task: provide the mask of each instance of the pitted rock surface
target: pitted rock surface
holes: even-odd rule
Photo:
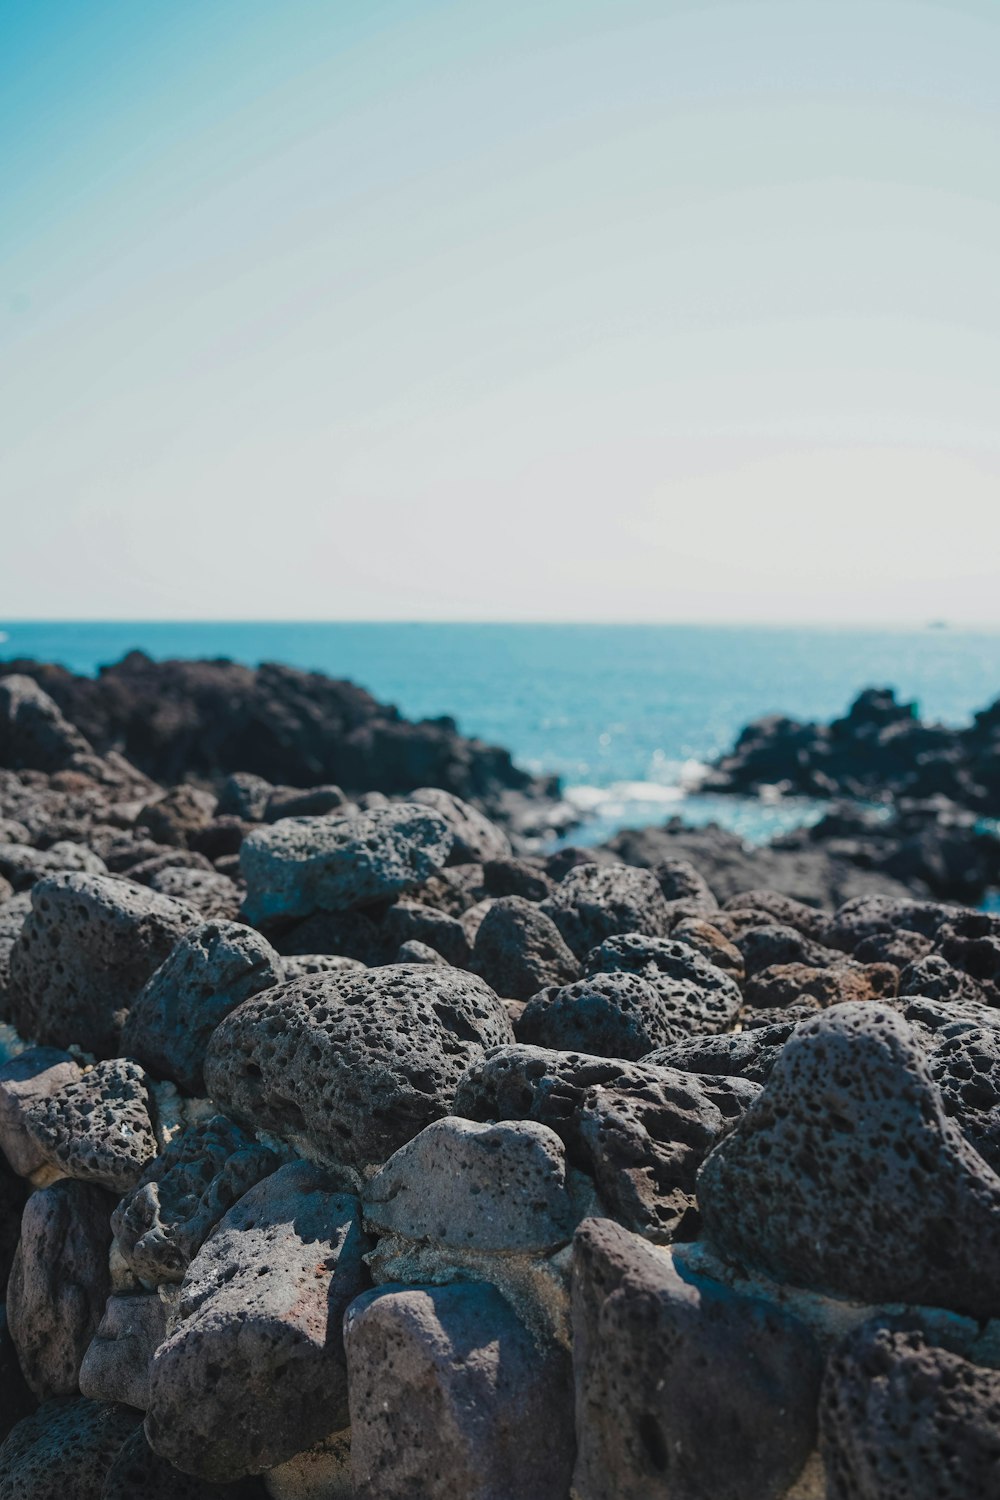
[[[821,940],[829,946],[851,953],[864,940],[870,937],[908,930],[934,939],[939,928],[953,916],[957,909],[941,903],[878,895],[864,895],[850,899],[841,906],[830,920]]]
[[[69,874],[38,882],[32,890],[32,907],[11,954],[10,1009],[14,1023],[23,1036],[54,1046],[78,1045],[100,1056],[115,1055],[123,1017],[146,981],[166,957],[179,937],[201,919],[193,910],[165,896],[111,877]]]
[[[580,963],[566,944],[558,928],[539,906],[519,895],[499,896],[486,913],[476,932],[470,967],[484,978],[498,994],[510,999],[527,1000],[545,985],[570,983],[580,976]]]
[[[890,933],[878,933],[862,940],[854,950],[853,957],[858,963],[869,964],[889,963],[901,970],[931,954],[934,944],[931,938],[918,933],[900,929]]]
[[[653,1049],[690,1034],[690,1029],[657,986],[637,973],[623,972],[599,973],[558,988],[548,987],[535,994],[527,1004],[516,1028],[518,1039],[529,1045],[637,1061]]]
[[[286,819],[250,833],[241,846],[240,868],[247,885],[246,916],[255,924],[278,918],[305,917],[316,911],[342,911],[414,888],[445,864],[455,839],[445,820],[432,809],[418,804],[398,803],[387,807],[341,817]]]
[[[187,1472],[219,1483],[278,1465],[347,1423],[347,1386],[341,1322],[347,1306],[368,1284],[362,1256],[370,1246],[361,1229],[359,1205],[352,1196],[335,1193],[323,1172],[305,1163],[293,1163],[256,1185],[228,1212],[187,1270],[173,1333],[158,1349],[152,1365],[146,1435],[154,1451]]]
[[[635,973],[655,987],[679,1035],[708,1033],[725,1030],[733,1023],[743,1000],[737,982],[690,946],[676,939],[657,939],[631,933],[608,938],[587,956],[584,972],[590,976],[606,973]]]
[[[8,1020],[9,1011],[10,955],[31,907],[31,894],[27,892],[7,898],[0,904],[0,1020]]]
[[[215,922],[235,922],[240,912],[242,901],[242,891],[232,878],[215,870],[205,870],[172,866],[159,870],[148,882],[151,889],[186,903],[199,912],[204,920]]]
[[[776,1063],[764,1093],[706,1160],[699,1175],[698,1196],[708,1238],[724,1253],[793,1284],[865,1301],[901,1301],[940,1306],[986,1318],[1000,1313],[1000,1180],[948,1118],[916,1035],[896,1013],[875,1002],[835,1007],[799,1025]]]
[[[20,1238],[7,1289],[7,1308],[10,1331],[26,1381],[38,1399],[76,1393],[81,1361],[102,1317],[110,1286],[108,1259],[111,1235],[108,1219],[111,1201],[100,1188],[70,1180],[63,1180],[32,1194],[24,1208]]]
[[[223,1021],[211,1039],[204,1073],[210,1093],[230,1115],[252,1128],[263,1127],[323,1160],[360,1169],[383,1162],[428,1124],[450,1112],[456,1086],[466,1068],[491,1047],[512,1041],[512,1028],[502,1003],[482,980],[461,971],[426,965],[392,965],[358,974],[316,976],[285,985],[244,1002]]]
[[[896,995],[900,975],[893,965],[885,964],[862,965],[849,961],[833,967],[818,968],[799,963],[780,963],[754,972],[743,985],[746,1005],[755,1008],[784,1008],[808,1000],[814,1002],[814,1009],[823,1009],[835,1004],[890,998]]]
[[[573,1460],[572,1391],[568,1357],[557,1344],[540,1348],[501,1295],[490,1286],[474,1283],[423,1288],[387,1286],[366,1294],[350,1307],[344,1328],[350,1377],[352,1463],[357,1500],[454,1500],[567,1500]]]
[[[747,910],[763,913],[770,919],[770,923],[797,930],[806,937],[821,943],[825,942],[825,932],[830,921],[829,914],[785,894],[765,888],[751,888],[728,899],[724,904],[724,910],[735,915]]]
[[[945,1111],[958,1125],[966,1137],[995,1172],[1000,1174],[1000,1024],[988,1026],[955,1027],[956,1034],[941,1040],[928,1059],[930,1074],[941,1093]]]
[[[219,1485],[185,1474],[154,1453],[147,1441],[140,1428],[123,1444],[108,1471],[99,1500],[265,1500],[266,1493],[257,1479],[242,1480],[232,1484]]]
[[[798,1021],[784,1021],[778,1024],[721,1035],[690,1038],[652,1052],[643,1060],[646,1064],[677,1069],[696,1074],[743,1078],[760,1085],[765,1085],[788,1039],[792,1034]]]
[[[573,1494],[584,1500],[745,1500],[750,1496],[777,1500],[797,1479],[815,1444],[817,1399],[823,1363],[810,1333],[798,1321],[759,1299],[739,1295],[705,1278],[683,1279],[667,1256],[610,1220],[590,1219],[580,1226],[574,1242],[572,1289],[578,1449]]]
[[[464,930],[458,919],[417,902],[402,900],[388,909],[382,923],[382,931],[388,952],[396,952],[404,943],[419,942],[431,947],[449,963],[459,967],[468,966],[470,946]]]
[[[73,871],[94,874],[108,874],[104,860],[83,844],[63,839],[44,849],[22,844],[0,844],[0,873],[17,892],[26,892],[39,880],[62,872]]]
[[[0,1500],[103,1500],[103,1487],[109,1469],[124,1442],[133,1435],[141,1421],[141,1414],[127,1407],[78,1398],[69,1400],[49,1400],[11,1430],[0,1449]]]
[[[222,1019],[244,1000],[285,978],[282,961],[266,939],[249,927],[233,922],[199,924],[186,932],[140,992],[128,1014],[122,1034],[122,1050],[137,1059],[156,1076],[170,1078],[192,1094],[204,1092],[203,1059],[210,1035]]]
[[[571,869],[539,908],[552,918],[569,947],[581,960],[607,938],[620,934],[633,933],[655,937],[663,936],[669,928],[670,914],[658,882],[650,871],[620,864],[609,865],[583,864]]]
[[[988,1004],[985,990],[973,977],[956,968],[940,954],[933,953],[907,965],[900,973],[899,992],[900,996],[917,996],[946,1003],[970,1001],[981,1004]]]
[[[121,1403],[145,1411],[149,1400],[149,1371],[155,1351],[166,1335],[167,1308],[157,1293],[136,1294],[112,1295],[108,1298],[101,1321],[84,1355],[80,1369],[79,1386],[81,1394],[91,1399]]]
[[[489,1126],[450,1116],[432,1124],[396,1153],[365,1187],[363,1198],[365,1225],[378,1234],[390,1233],[447,1247],[504,1252],[549,1250],[570,1240],[574,1224],[573,1206],[567,1190],[565,1148],[556,1132],[534,1122],[503,1122]]]
[[[995,1494],[1000,1456],[1000,1372],[975,1365],[959,1355],[929,1344],[923,1333],[893,1320],[877,1320],[864,1324],[835,1350],[827,1364],[820,1405],[820,1438],[829,1500],[970,1500]]]
[[[357,959],[335,954],[297,954],[293,955],[278,956],[279,982],[283,983],[315,974],[363,970],[367,966]]]
[[[671,930],[671,938],[692,948],[712,964],[740,983],[745,973],[743,957],[739,949],[711,922],[702,918],[690,917],[675,923]]]
[[[479,1120],[533,1119],[551,1127],[566,1144],[569,1160],[592,1174],[605,1205],[632,1228],[657,1240],[692,1237],[698,1224],[694,1177],[705,1155],[759,1093],[755,1085],[741,1079],[703,1078],[665,1068],[520,1045],[498,1049],[468,1072],[457,1093],[455,1112]]]
[[[477,863],[493,860],[510,858],[512,853],[510,842],[506,834],[477,809],[454,794],[437,787],[418,788],[409,795],[409,801],[431,808],[443,819],[451,832],[454,840],[449,858],[452,864]]]
[[[25,1113],[24,1124],[28,1135],[36,1143],[45,1160],[65,1176],[92,1183],[119,1194],[133,1187],[158,1151],[153,1120],[154,1109],[145,1073],[137,1064],[121,1057],[96,1063],[31,1106]]]
[[[653,868],[653,873],[668,905],[673,920],[710,915],[718,910],[718,902],[707,882],[694,865],[685,859],[669,858],[658,861]]]
[[[111,1219],[116,1249],[140,1282],[148,1286],[181,1281],[191,1261],[220,1220],[245,1193],[284,1164],[283,1157],[219,1114],[201,1125],[192,1126],[177,1136],[147,1169],[138,1186],[117,1205]]]
[[[743,956],[745,972],[748,977],[776,965],[799,965],[822,969],[842,961],[842,956],[838,951],[829,949],[807,937],[792,927],[773,923],[763,926],[756,926],[743,931],[733,939]]]

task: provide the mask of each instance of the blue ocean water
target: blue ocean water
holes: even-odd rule
[[[818,807],[800,802],[769,806],[750,800],[690,795],[684,791],[699,766],[729,746],[745,722],[770,711],[823,720],[842,712],[861,687],[884,684],[917,701],[922,715],[956,725],[1000,695],[1000,632],[926,628],[917,630],[663,625],[604,625],[186,622],[182,623],[0,622],[0,660],[21,655],[56,661],[87,674],[136,647],[154,656],[226,656],[252,665],[269,659],[352,679],[411,717],[451,714],[462,731],[504,745],[528,769],[557,772],[586,821],[574,840],[597,840],[617,828],[659,821],[676,812],[694,824],[714,819],[756,841],[818,815]]]

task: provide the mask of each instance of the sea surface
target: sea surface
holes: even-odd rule
[[[661,822],[675,813],[694,825],[716,820],[756,843],[819,815],[820,806],[799,799],[771,806],[756,799],[704,796],[691,791],[701,766],[730,746],[745,723],[768,712],[823,719],[839,715],[865,685],[889,686],[918,703],[922,716],[958,725],[1000,695],[1000,633],[928,627],[914,630],[663,625],[536,625],[532,624],[7,622],[0,619],[0,661],[21,655],[56,661],[85,674],[137,647],[156,657],[228,657],[252,665],[269,659],[352,679],[412,718],[451,714],[463,732],[509,747],[518,763],[531,770],[557,772],[585,821],[573,841],[595,842],[621,827]]]

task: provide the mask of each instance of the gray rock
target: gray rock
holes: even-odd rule
[[[347,1312],[345,1335],[350,1381],[352,1464],[357,1500],[525,1500],[568,1500],[573,1454],[572,1398],[567,1355],[553,1343],[540,1348],[498,1292],[483,1284],[468,1284],[426,1288],[386,1287],[360,1297]]]
[[[351,1474],[351,1452],[350,1433],[348,1429],[329,1436],[320,1443],[269,1471],[263,1476],[266,1493],[273,1500],[356,1500]]]
[[[270,824],[289,817],[320,816],[349,809],[348,799],[342,789],[334,784],[304,788],[292,786],[276,786],[270,792],[264,813],[264,820]]]
[[[6,1305],[0,1302],[0,1441],[4,1438],[14,1425],[31,1413],[36,1403],[24,1380],[8,1325]]]
[[[639,1063],[519,1046],[499,1048],[469,1070],[458,1089],[454,1111],[469,1118],[483,1120],[533,1119],[552,1128],[565,1143],[570,1162],[591,1173],[605,1206],[629,1226],[658,1241],[692,1237],[698,1226],[695,1174],[706,1154],[759,1093],[755,1086],[741,1079],[704,1078]]]
[[[7,1307],[10,1331],[24,1376],[31,1390],[39,1399],[76,1393],[81,1362],[100,1321],[110,1289],[108,1258],[111,1236],[109,1221],[110,1200],[99,1187],[65,1179],[32,1194],[23,1212],[20,1238],[7,1289]]]
[[[461,923],[457,918],[417,902],[403,900],[390,907],[383,918],[382,929],[388,951],[395,952],[404,944],[412,941],[424,944],[434,949],[449,963],[458,967],[467,967],[471,948]]]
[[[142,808],[136,820],[136,827],[148,831],[158,844],[183,848],[187,848],[195,835],[208,826],[216,812],[217,798],[209,792],[188,783],[182,783],[168,789],[165,794],[158,795]]]
[[[409,964],[414,963],[448,967],[448,961],[434,948],[422,942],[411,940],[400,945],[393,961],[397,964]]]
[[[837,1006],[799,1025],[783,1049],[762,1095],[706,1160],[699,1175],[698,1196],[708,1237],[722,1253],[797,1285],[866,1301],[899,1301],[937,1305],[984,1318],[1000,1313],[1000,1181],[947,1116],[917,1036],[896,1013],[876,1002]]]
[[[604,866],[584,863],[571,869],[540,908],[552,918],[571,950],[581,959],[607,938],[618,934],[633,933],[657,937],[664,935],[669,928],[670,914],[658,883],[650,871],[619,864]]]
[[[528,1002],[516,1028],[518,1039],[528,1044],[565,1051],[636,1060],[656,1048],[689,1034],[690,1027],[685,1027],[655,985],[634,972],[600,973],[561,987],[543,989]]]
[[[804,965],[816,968],[825,968],[842,961],[842,954],[810,939],[792,927],[773,923],[750,928],[738,934],[733,941],[743,955],[745,972],[748,977],[776,965]]]
[[[300,954],[279,956],[279,982],[283,983],[311,975],[323,973],[333,973],[362,970],[367,966],[358,959],[336,954]],[[440,955],[435,955],[440,962]]]
[[[83,1072],[79,1064],[67,1053],[52,1048],[36,1047],[19,1054],[0,1066],[0,1148],[14,1172],[23,1177],[30,1177],[46,1164],[47,1155],[42,1145],[29,1128],[29,1119],[46,1101],[78,1080]]]
[[[73,1400],[49,1400],[12,1429],[0,1448],[0,1500],[83,1500],[102,1500],[104,1482],[115,1456],[140,1423],[140,1414],[126,1407],[77,1398]]]
[[[454,838],[450,859],[453,864],[474,863],[511,858],[512,850],[507,835],[472,805],[453,794],[439,788],[420,788],[409,795],[409,801],[431,808],[444,820]]]
[[[343,1312],[367,1284],[362,1256],[369,1246],[361,1230],[357,1199],[336,1193],[323,1173],[303,1162],[284,1167],[249,1191],[225,1217],[193,1261],[184,1280],[174,1332],[158,1349],[152,1367],[146,1435],[154,1451],[187,1472],[219,1483],[276,1466],[347,1424],[347,1384],[342,1331]]]
[[[256,924],[279,918],[305,917],[316,911],[342,911],[403,892],[419,884],[444,864],[453,845],[453,835],[440,814],[418,804],[402,803],[344,817],[288,819],[250,833],[241,847],[240,868],[247,885],[246,918]]]
[[[390,1233],[462,1250],[545,1252],[570,1240],[574,1223],[573,1206],[567,1189],[565,1152],[562,1141],[551,1129],[533,1122],[503,1122],[488,1126],[449,1116],[432,1124],[394,1154],[366,1186],[362,1199],[366,1226],[378,1234]]]
[[[0,678],[0,765],[14,770],[29,770],[51,773],[73,767],[80,759],[93,755],[92,747],[84,735],[65,718],[55,703],[31,677],[11,674]]]
[[[970,1001],[981,1004],[987,1003],[984,989],[973,977],[956,968],[941,955],[935,953],[914,961],[906,966],[900,974],[899,989],[900,996],[917,996],[948,1003]]]
[[[202,915],[203,919],[219,923],[234,923],[239,915],[242,901],[242,890],[231,878],[215,870],[204,870],[173,866],[159,870],[148,882],[151,889],[188,904]]]
[[[271,783],[264,778],[248,772],[236,772],[227,777],[220,790],[217,811],[218,815],[232,815],[251,822],[263,821],[268,803],[274,789]]]
[[[671,938],[692,948],[716,967],[728,974],[738,983],[743,979],[745,972],[742,953],[712,922],[701,918],[686,918],[672,925]]]
[[[955,915],[957,908],[940,903],[873,894],[856,896],[841,905],[830,920],[821,940],[828,946],[851,953],[864,940],[874,936],[902,931],[914,932],[933,938],[941,925]]]
[[[110,1295],[94,1336],[83,1357],[79,1375],[79,1393],[93,1400],[116,1402],[145,1411],[149,1401],[149,1371],[155,1351],[166,1335],[167,1311],[165,1303],[154,1293]]]
[[[546,985],[559,985],[571,982],[581,974],[579,961],[567,946],[554,922],[536,905],[520,896],[512,895],[494,899],[478,926],[469,968],[484,978],[498,994],[511,999],[526,1000]]]
[[[722,1077],[740,1077],[759,1085],[765,1085],[788,1039],[794,1031],[797,1021],[783,1021],[777,1024],[722,1035],[691,1037],[650,1053],[642,1060],[648,1065],[677,1069],[684,1072]]]
[[[794,929],[810,939],[820,943],[825,942],[825,933],[830,921],[829,913],[777,891],[758,887],[741,892],[725,902],[724,910],[733,913],[749,910],[766,914],[774,924]]]
[[[19,843],[0,845],[0,874],[19,892],[26,892],[39,880],[62,872],[73,871],[95,874],[107,874],[107,868],[103,860],[83,844],[61,839],[44,850]]]
[[[283,963],[269,943],[253,929],[234,922],[198,924],[183,935],[140,992],[127,1017],[122,1035],[122,1051],[138,1059],[157,1076],[169,1078],[191,1094],[204,1093],[203,1062],[209,1036],[222,1019],[242,1001],[284,979]]]
[[[145,1073],[138,1065],[121,1057],[100,1062],[48,1092],[25,1111],[23,1124],[27,1134],[38,1147],[46,1162],[60,1174],[121,1193],[133,1187],[158,1151],[153,1120],[155,1112]]]
[[[653,867],[653,873],[667,902],[672,920],[701,916],[711,916],[718,908],[718,902],[707,882],[692,863],[684,859],[667,858],[657,862]]]
[[[23,1036],[54,1046],[77,1045],[102,1057],[116,1054],[122,1019],[139,991],[185,931],[200,920],[191,908],[148,890],[111,877],[69,874],[38,882],[32,891],[32,907],[11,954],[10,1008],[14,1023]]]
[[[140,1428],[123,1444],[107,1473],[99,1500],[263,1500],[264,1493],[256,1480],[245,1480],[230,1484],[218,1485],[185,1474],[154,1453],[147,1442],[144,1434]]]
[[[423,965],[392,965],[358,974],[316,976],[288,984],[244,1002],[219,1025],[210,1042],[204,1071],[209,1092],[231,1116],[250,1126],[268,1129],[319,1159],[360,1169],[381,1163],[432,1121],[450,1113],[454,1091],[464,1070],[488,1048],[511,1041],[513,1033],[503,1005],[482,980],[457,970]]]
[[[819,1410],[820,1438],[829,1500],[971,1500],[996,1493],[997,1456],[1000,1451],[1000,1372],[975,1365],[957,1354],[931,1345],[922,1332],[883,1319],[863,1324],[836,1349],[828,1362]]]
[[[533,902],[539,902],[552,892],[554,885],[541,864],[524,859],[508,857],[484,860],[483,865],[483,879],[485,894],[497,898],[507,896],[519,896]]]
[[[957,1034],[943,1037],[928,1059],[929,1073],[940,1091],[945,1111],[958,1125],[967,1139],[995,1172],[1000,1174],[1000,1024],[987,1026],[967,1026],[955,1029]]]
[[[609,1220],[591,1219],[580,1226],[574,1243],[573,1314],[578,1450],[573,1494],[582,1500],[777,1500],[800,1475],[815,1443],[817,1399],[823,1361],[806,1327],[762,1300],[740,1296],[704,1278],[682,1279],[667,1256]]]
[[[137,1187],[120,1201],[110,1218],[118,1253],[139,1281],[148,1286],[181,1281],[191,1261],[220,1220],[244,1194],[283,1165],[283,1157],[219,1114],[204,1123],[190,1127],[174,1138],[163,1153],[150,1165]]]
[[[675,1036],[723,1031],[733,1023],[743,1000],[737,982],[688,945],[676,939],[656,939],[632,933],[618,935],[606,940],[586,957],[585,972],[589,975],[625,973],[637,974],[655,987]],[[663,1045],[671,1038],[664,1037]]]
[[[0,1021],[7,1020],[9,1015],[10,955],[24,922],[31,908],[31,894],[26,892],[9,898],[0,903]]]

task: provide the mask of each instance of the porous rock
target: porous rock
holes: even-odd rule
[[[911,931],[934,939],[940,926],[958,910],[942,903],[871,894],[854,897],[839,907],[830,920],[822,936],[823,944],[851,953],[864,939],[883,934],[892,934],[898,931]]]
[[[747,1005],[756,1008],[784,1008],[806,1000],[814,1001],[814,1009],[823,1009],[835,1004],[888,998],[895,995],[899,981],[898,971],[891,965],[882,963],[866,965],[849,962],[830,968],[820,968],[795,962],[775,964],[750,974],[744,986],[744,997]]]
[[[822,968],[841,961],[841,954],[814,941],[792,927],[769,922],[770,924],[748,928],[733,939],[743,956],[746,975],[751,976],[759,971],[773,966],[794,964]]]
[[[478,863],[509,858],[512,853],[510,841],[505,833],[476,808],[452,793],[437,787],[420,788],[409,794],[408,801],[433,809],[445,821],[454,839],[449,859],[452,864]]]
[[[510,999],[526,1000],[546,985],[570,983],[580,975],[580,965],[551,918],[534,903],[518,894],[495,898],[478,925],[470,965],[472,971],[481,975],[498,994]]]
[[[172,866],[157,871],[148,882],[151,889],[187,904],[200,913],[203,919],[216,922],[234,922],[239,915],[242,901],[241,889],[232,878],[214,869],[205,870]]]
[[[740,1077],[759,1085],[764,1085],[798,1021],[782,1021],[776,1024],[720,1035],[691,1037],[652,1052],[643,1060],[645,1064],[676,1069],[697,1074],[724,1077]]]
[[[31,897],[29,891],[5,899],[0,905],[0,1021],[9,1019],[10,955],[31,907]]]
[[[955,967],[939,953],[932,953],[907,965],[900,973],[899,992],[900,996],[917,996],[950,1004],[968,1001],[981,1004],[988,1002],[983,988],[972,976]]]
[[[799,1476],[815,1444],[816,1408],[822,1364],[818,1348],[804,1325],[764,1301],[738,1295],[706,1278],[682,1278],[667,1256],[610,1220],[589,1219],[580,1226],[574,1242],[572,1293],[578,1448],[573,1495],[587,1500],[778,1500]]]
[[[491,1047],[512,1041],[511,1024],[499,999],[481,979],[458,970],[425,965],[392,965],[360,974],[311,976],[247,1000],[223,1021],[211,1038],[204,1072],[210,1094],[236,1119],[253,1128],[263,1126],[321,1160],[358,1169],[379,1164],[433,1120],[450,1113],[454,1091],[465,1068]]]
[[[154,1451],[188,1473],[219,1483],[279,1465],[347,1423],[347,1387],[341,1324],[346,1307],[367,1285],[362,1256],[367,1249],[356,1198],[334,1192],[327,1176],[307,1163],[292,1163],[252,1188],[225,1216],[188,1268],[172,1334],[158,1349],[152,1365],[145,1433]]]
[[[145,1411],[149,1400],[149,1370],[155,1351],[166,1335],[167,1311],[165,1304],[156,1293],[110,1295],[99,1324],[82,1360],[79,1376],[80,1394],[95,1400],[116,1402]]]
[[[69,874],[38,882],[32,890],[32,907],[11,953],[10,1009],[15,1024],[23,1036],[54,1046],[78,1045],[100,1056],[115,1055],[124,1012],[184,931],[200,921],[195,911],[165,896],[111,877]]]
[[[633,1060],[690,1032],[655,985],[634,972],[598,973],[561,987],[549,987],[540,991],[529,1000],[516,1027],[518,1040],[537,1046]]]
[[[403,944],[413,941],[422,943],[436,950],[449,964],[466,968],[469,959],[470,945],[460,921],[454,917],[418,902],[401,900],[388,909],[382,923],[382,930],[388,951],[396,952]]]
[[[123,1406],[78,1398],[49,1400],[13,1427],[0,1448],[0,1500],[102,1500],[107,1473],[124,1442],[135,1432],[142,1414]]]
[[[570,869],[541,907],[554,921],[570,949],[581,959],[607,938],[621,933],[636,933],[648,936],[660,937],[668,930],[670,915],[658,882],[650,871],[620,864],[605,865],[583,864]]]
[[[26,1109],[23,1120],[25,1130],[49,1164],[58,1174],[96,1184],[118,1194],[132,1188],[158,1151],[153,1120],[155,1110],[144,1071],[135,1063],[121,1057],[96,1063],[50,1091]]]
[[[282,961],[264,937],[243,924],[208,922],[195,925],[183,935],[140,992],[126,1019],[121,1043],[124,1053],[137,1058],[158,1077],[170,1078],[192,1094],[204,1092],[203,1063],[209,1036],[222,1019],[244,1000],[284,979]]]
[[[724,911],[735,914],[748,910],[765,914],[773,923],[794,929],[809,938],[821,943],[825,941],[824,935],[830,919],[828,913],[780,892],[758,887],[741,892],[724,902]]]
[[[551,1342],[540,1347],[500,1294],[490,1286],[474,1283],[424,1288],[387,1286],[362,1296],[349,1308],[344,1329],[350,1378],[352,1461],[356,1500],[456,1500],[567,1500],[573,1461],[572,1393],[566,1352]]]
[[[47,1157],[42,1145],[29,1128],[29,1120],[44,1102],[72,1084],[81,1076],[81,1067],[69,1054],[54,1048],[32,1047],[12,1058],[0,1066],[0,1147],[12,1169],[20,1176],[29,1178],[46,1164]]]
[[[682,1035],[708,1033],[724,1030],[735,1021],[742,999],[737,982],[688,945],[676,939],[659,939],[628,932],[607,939],[587,956],[584,972],[588,975],[629,973],[638,975],[655,987],[675,1033]]]
[[[929,1073],[940,1091],[945,1111],[958,1125],[966,1137],[995,1172],[1000,1174],[1000,1024],[987,1026],[955,1026],[951,1035],[944,1034],[928,1059]]]
[[[743,957],[739,949],[711,922],[703,918],[689,917],[674,924],[670,933],[673,939],[684,943],[699,953],[716,967],[724,971],[738,982],[742,980],[745,972]]]
[[[435,810],[416,804],[400,803],[344,817],[286,819],[250,833],[241,846],[240,868],[247,885],[245,910],[248,920],[257,924],[278,918],[305,917],[316,911],[344,911],[382,898],[394,896],[417,885],[444,864],[453,845],[453,833]]]
[[[800,1024],[781,1052],[764,1092],[706,1159],[699,1175],[698,1195],[708,1239],[722,1252],[794,1284],[865,1301],[904,1301],[941,1306],[987,1318],[1000,1312],[1000,1180],[947,1116],[917,1036],[895,1012],[876,1002],[838,1006]]]
[[[140,1428],[125,1441],[108,1470],[99,1500],[263,1500],[264,1492],[257,1480],[251,1479],[220,1485],[185,1474],[153,1452]]]

